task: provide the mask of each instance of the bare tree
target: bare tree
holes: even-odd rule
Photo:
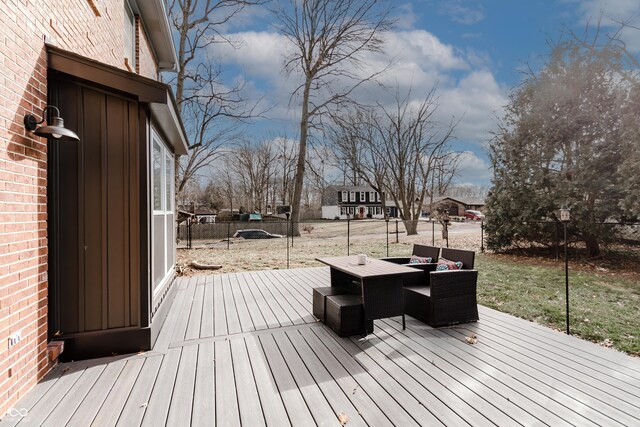
[[[300,110],[300,131],[293,199],[291,203],[293,221],[299,220],[310,129],[320,124],[322,115],[332,107],[346,103],[355,89],[375,76],[362,77],[357,71],[361,63],[361,54],[367,52],[376,52],[381,50],[382,42],[381,36],[391,25],[387,10],[380,7],[384,0],[283,0],[274,8],[274,13],[280,25],[280,31],[294,46],[295,52],[286,60],[285,69],[289,72],[299,72],[302,76],[302,82],[295,90],[292,96],[301,95]]]
[[[207,48],[216,43],[232,43],[219,31],[248,6],[260,4],[265,0],[170,0],[168,4],[170,18],[178,39],[178,73],[170,82],[175,88],[177,106],[187,128],[187,133],[192,136],[192,143],[186,160],[177,159],[175,169],[176,195],[183,191],[186,184],[203,168],[208,166],[219,157],[219,149],[238,135],[224,119],[241,120],[256,116],[256,103],[249,103],[242,97],[243,83],[228,87],[223,84],[221,71],[213,59],[206,54]]]
[[[334,132],[333,144],[340,156],[357,169],[358,176],[382,195],[381,200],[385,209],[387,200],[392,200],[398,208],[408,234],[417,234],[417,222],[426,196],[432,193],[430,189],[436,181],[440,187],[445,186],[455,174],[457,163],[457,154],[450,150],[449,143],[452,139],[457,122],[448,123],[442,130],[433,118],[436,108],[435,89],[431,89],[417,106],[411,102],[411,92],[402,98],[397,90],[394,106],[390,107],[379,104],[373,108],[360,108],[346,115],[333,117],[338,131]]]
[[[241,195],[244,204],[250,211],[264,212],[268,201],[268,192],[270,184],[275,173],[274,161],[277,156],[270,141],[264,141],[257,143],[252,143],[248,141],[243,141],[238,148],[229,153],[230,159],[230,166],[235,176],[235,181],[237,188]]]

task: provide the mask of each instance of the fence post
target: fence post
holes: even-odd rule
[[[291,247],[295,246],[294,245],[294,221],[291,221]],[[301,223],[298,223],[298,228],[300,224]]]
[[[555,222],[555,259],[557,263],[559,260],[559,237],[558,226],[559,226],[558,222]]]
[[[484,220],[482,220],[481,223],[481,249],[480,247],[482,254],[484,251]]]
[[[188,230],[187,245],[188,249],[192,249],[192,235],[191,218],[188,218],[187,221]]]
[[[229,251],[230,247],[230,222],[227,222],[227,248]]]
[[[386,214],[385,216],[386,228],[386,256],[389,257],[389,218]]]
[[[432,218],[431,220],[432,228],[432,246],[435,246],[435,222]]]
[[[398,228],[398,220],[396,219],[395,223],[396,229],[395,233],[396,235],[396,243],[399,243]]]
[[[350,255],[350,216],[351,215],[347,214],[347,255]]]

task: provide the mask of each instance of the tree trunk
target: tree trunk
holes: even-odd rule
[[[306,151],[308,134],[309,110],[309,100],[311,80],[307,78],[304,89],[302,104],[302,109],[300,125],[300,134],[298,155],[296,171],[294,182],[294,192],[291,204],[291,221],[293,221],[294,234],[299,236],[299,224],[301,212],[301,199],[304,180]]]
[[[416,235],[418,234],[417,230],[418,224],[418,220],[410,219],[406,220],[403,220],[407,235]]]
[[[588,235],[586,235],[584,239],[586,246],[587,252],[589,257],[595,257],[600,255],[600,248],[599,243],[596,237]]]

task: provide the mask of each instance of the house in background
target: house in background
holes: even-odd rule
[[[170,88],[159,81],[159,72],[175,70],[177,60],[163,0],[49,0],[45,3],[5,1],[0,9],[0,59],[2,66],[0,113],[0,342],[0,415],[4,413],[46,374],[64,342],[61,359],[78,359],[150,349],[156,337],[173,296],[172,282],[175,269],[175,241],[173,177],[175,154],[187,154],[187,139]],[[77,134],[79,141],[55,138],[61,129],[39,129],[35,132],[54,134],[52,138],[38,136],[25,127],[26,115],[33,115],[30,123],[46,119],[39,126],[60,124],[57,116],[64,119],[65,134]]]
[[[392,218],[398,217],[398,210],[393,201],[386,201],[386,212],[383,211],[380,194],[372,188],[368,186],[332,186],[323,191],[322,206],[322,219],[333,219],[337,218],[346,219],[348,214],[350,218],[358,219],[369,218],[384,218],[385,214]]]
[[[485,202],[483,198],[456,198],[445,196],[433,198],[433,201],[427,201],[423,210],[429,213],[438,210],[442,210],[447,212],[449,216],[463,216],[466,210],[475,210],[482,211],[484,208]]]

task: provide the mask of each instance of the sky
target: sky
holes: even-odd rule
[[[396,23],[394,30],[388,34],[383,52],[366,58],[367,70],[374,70],[393,59],[394,69],[380,77],[381,82],[404,93],[410,90],[416,100],[436,84],[438,98],[437,121],[442,124],[461,119],[455,133],[454,148],[463,152],[456,182],[489,187],[492,175],[487,148],[491,135],[508,102],[508,96],[523,78],[523,69],[539,69],[549,51],[549,42],[557,40],[563,30],[582,32],[589,21],[594,22],[601,16],[604,31],[614,28],[611,19],[625,19],[640,16],[640,0],[424,0],[392,2]],[[220,61],[228,86],[238,81],[244,81],[248,99],[257,99],[269,109],[262,118],[242,125],[248,137],[297,137],[298,105],[290,96],[299,78],[283,72],[284,59],[289,49],[285,38],[276,31],[271,15],[264,8],[251,8],[224,29],[225,36],[233,40],[235,47],[223,44],[212,46],[210,54]],[[392,101],[392,92],[370,89],[361,95],[385,104]],[[627,46],[635,52],[640,51],[640,31],[630,31],[624,35]]]

